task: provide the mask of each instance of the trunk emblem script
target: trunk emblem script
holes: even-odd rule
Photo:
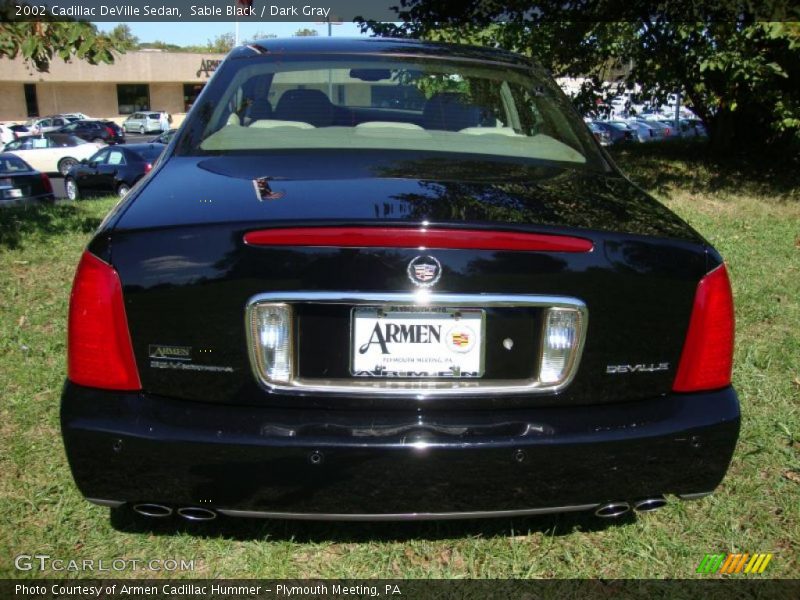
[[[421,288],[430,288],[438,282],[442,274],[442,267],[438,260],[432,256],[427,255],[425,256],[418,256],[411,260],[408,266],[407,271],[408,276],[412,283]]]

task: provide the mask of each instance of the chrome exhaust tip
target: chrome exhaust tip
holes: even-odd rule
[[[663,507],[667,504],[667,500],[662,496],[653,497],[639,500],[634,503],[633,508],[636,512],[642,513],[655,511]]]
[[[173,509],[168,506],[152,503],[140,503],[133,506],[133,510],[137,513],[146,517],[155,518],[163,518],[171,516],[173,513]]]
[[[216,519],[217,513],[210,509],[199,507],[182,507],[177,510],[177,514],[185,519],[196,522],[205,521],[210,521]]]
[[[629,512],[631,506],[626,502],[612,502],[601,506],[595,510],[595,515],[602,518],[614,518],[619,517]]]

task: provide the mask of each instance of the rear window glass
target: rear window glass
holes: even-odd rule
[[[546,75],[536,76],[531,69],[469,61],[464,63],[416,58],[324,58],[305,59],[289,56],[276,60],[266,57],[227,62],[209,85],[202,104],[196,104],[187,121],[187,132],[178,149],[179,154],[223,154],[233,152],[308,149],[422,151],[488,155],[599,167],[603,163],[583,123],[576,117],[564,95]]]
[[[162,145],[157,145],[159,146],[152,145],[154,146],[149,146],[145,149],[139,150],[134,151],[139,157],[147,162],[152,162],[156,160],[160,155],[165,147]]]
[[[0,158],[0,174],[7,175],[32,170],[30,166],[21,159],[13,155],[2,155]]]

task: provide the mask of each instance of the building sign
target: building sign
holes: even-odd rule
[[[197,72],[196,76],[200,77],[201,73],[205,73],[207,77],[211,75],[219,66],[222,62],[222,60],[216,59],[202,59],[201,63],[200,68]]]

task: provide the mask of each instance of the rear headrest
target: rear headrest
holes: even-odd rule
[[[334,106],[323,91],[312,89],[293,89],[283,93],[274,111],[273,118],[279,120],[289,120],[306,122],[318,127],[331,126],[334,119]]]
[[[493,124],[488,109],[468,102],[463,94],[456,92],[439,92],[428,99],[423,109],[423,126],[427,129],[435,129],[451,131],[457,131],[469,127],[475,127],[486,124]]]
[[[258,120],[269,119],[272,117],[273,111],[270,102],[265,98],[259,98],[252,103],[248,108],[245,114],[245,119],[248,124]]]

